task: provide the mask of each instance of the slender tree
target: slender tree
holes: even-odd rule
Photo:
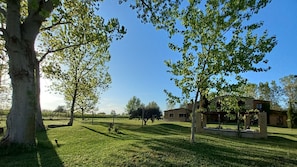
[[[214,88],[218,90],[229,89],[228,91],[234,91],[240,84],[247,82],[240,74],[249,71],[261,72],[269,70],[270,67],[261,67],[257,66],[260,62],[265,64],[269,61],[265,59],[265,55],[271,51],[276,44],[276,38],[268,36],[267,30],[262,35],[255,33],[263,24],[263,22],[253,23],[249,23],[252,15],[257,14],[260,9],[265,7],[270,1],[268,0],[246,1],[221,0],[215,1],[209,0],[205,2],[199,1],[189,1],[189,3],[181,5],[177,3],[173,6],[169,12],[163,13],[155,19],[158,28],[163,28],[167,30],[170,35],[181,35],[183,40],[182,44],[176,43],[170,43],[169,46],[172,50],[179,52],[181,56],[181,60],[175,61],[169,60],[165,62],[169,68],[169,72],[176,76],[173,80],[176,86],[182,90],[183,97],[178,97],[167,91],[165,91],[170,99],[176,100],[194,98],[194,103],[192,111],[191,143],[195,140],[194,136],[196,129],[196,109],[198,105],[199,96],[202,97],[206,95],[207,90]],[[232,78],[238,82],[230,84],[228,81]],[[175,22],[170,18],[175,18]]]

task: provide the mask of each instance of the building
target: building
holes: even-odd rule
[[[173,109],[164,111],[164,120],[167,121],[178,121],[185,122],[190,121],[190,116],[191,110],[187,108],[176,108],[178,109]]]
[[[207,115],[208,115],[208,121],[211,122],[218,121],[219,119],[224,117],[224,115],[228,112],[221,111],[220,106],[224,100],[225,102],[226,100],[229,96],[219,96],[221,97],[217,97],[212,100],[208,102],[208,107],[206,111],[203,112]],[[244,110],[247,111],[252,110],[265,111],[269,114],[270,107],[270,103],[269,101],[259,100],[247,97],[236,97],[237,102],[242,105],[244,106]],[[180,108],[168,110],[164,111],[164,120],[171,121],[189,121],[191,120],[190,116],[192,109],[192,104],[190,104],[185,108]],[[221,114],[218,114],[218,110],[219,112]]]
[[[286,111],[280,111],[274,110],[270,110],[269,117],[269,125],[283,127],[287,127],[287,115]]]

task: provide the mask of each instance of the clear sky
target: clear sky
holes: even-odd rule
[[[110,51],[112,58],[108,64],[110,73],[112,77],[112,83],[110,88],[101,95],[100,103],[98,104],[99,112],[104,112],[109,114],[111,110],[115,110],[117,114],[125,111],[125,107],[129,100],[134,96],[138,97],[145,105],[154,100],[160,106],[161,110],[166,110],[166,96],[163,90],[166,89],[173,92],[179,92],[178,90],[170,80],[171,74],[166,72],[167,68],[164,63],[164,60],[172,59],[177,53],[171,51],[168,47],[169,40],[166,32],[161,30],[157,31],[151,24],[144,24],[136,17],[136,12],[129,8],[128,4],[119,5],[117,0],[107,0],[101,4],[99,14],[105,18],[118,18],[121,24],[127,28],[127,33],[122,40],[114,41],[111,46]],[[255,83],[270,81],[274,80],[279,81],[280,78],[291,74],[297,74],[297,4],[297,0],[273,0],[266,8],[262,9],[259,14],[253,17],[254,22],[260,20],[264,21],[264,28],[268,29],[269,35],[276,35],[278,44],[266,57],[269,61],[269,65],[273,68],[270,71],[262,73],[249,73],[244,75],[250,82]],[[49,85],[49,81],[43,80],[42,84],[43,88],[41,96],[41,104],[43,109],[53,109],[60,105],[64,105],[63,101],[63,97],[51,94],[46,90],[45,85]]]

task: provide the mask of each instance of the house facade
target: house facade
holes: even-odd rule
[[[190,121],[190,116],[191,110],[187,108],[178,108],[176,109],[172,109],[164,111],[164,120],[167,121],[178,121],[185,122]]]
[[[192,104],[189,104],[186,108],[182,108],[172,109],[164,111],[164,120],[169,121],[189,121],[191,120],[190,115],[192,111]],[[268,101],[260,100],[256,100],[252,98],[244,97],[238,97],[237,99],[238,103],[239,101],[243,104],[246,111],[253,110],[257,109],[259,111],[270,110],[270,102]],[[220,111],[220,114],[217,113],[219,105],[227,96],[219,96],[221,97],[217,97],[212,100],[208,102],[208,109],[204,112],[208,115],[209,119],[212,119],[213,121],[218,120],[218,117],[222,117],[224,116],[224,112]]]

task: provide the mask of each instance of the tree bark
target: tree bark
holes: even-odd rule
[[[68,126],[72,126],[73,125],[74,115],[74,109],[76,101],[76,99],[78,88],[77,89],[78,85],[77,83],[76,83],[74,92],[72,102],[70,113],[70,119],[68,123]]]
[[[196,124],[196,114],[197,104],[198,98],[200,93],[199,92],[201,91],[197,90],[195,97],[193,106],[192,107],[192,120],[191,131],[190,142],[193,143],[195,142]]]
[[[44,131],[46,130],[43,122],[41,110],[40,99],[40,65],[38,61],[36,61],[35,78],[36,76],[36,110],[37,108],[36,115],[36,131]]]
[[[9,114],[7,118],[7,130],[2,142],[7,144],[14,143],[29,145],[35,145],[35,124],[36,102],[37,101],[36,96],[35,78],[34,71],[35,58],[34,45],[29,42],[11,37],[8,43],[6,43],[9,57],[9,73],[11,80],[13,90],[12,103],[12,107]]]

